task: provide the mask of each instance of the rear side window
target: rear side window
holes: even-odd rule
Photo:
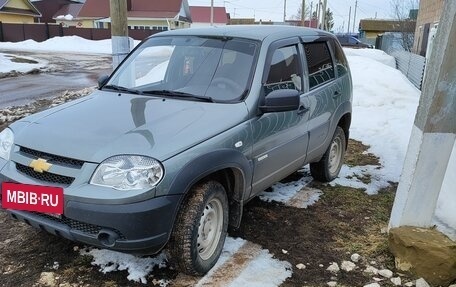
[[[335,43],[335,41],[332,41],[330,42],[334,52],[335,57],[335,61],[336,67],[338,73],[338,77],[340,77],[348,73],[348,66],[347,61],[340,46]]]
[[[308,43],[304,44],[304,48],[308,65],[309,75],[309,88],[312,89],[332,80],[335,78],[335,75],[333,63],[329,49],[326,42],[316,42],[312,43]]]

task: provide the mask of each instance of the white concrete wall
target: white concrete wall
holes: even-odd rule
[[[450,158],[447,169],[442,186],[437,205],[436,214],[435,212],[434,222],[438,227],[439,230],[447,235],[454,240],[456,240],[456,143],[454,144]]]

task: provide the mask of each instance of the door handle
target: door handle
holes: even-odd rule
[[[299,106],[299,108],[297,112],[298,115],[302,115],[309,111],[309,108],[308,108],[303,105]]]
[[[336,98],[342,95],[341,94],[340,92],[336,90],[335,92],[334,90],[333,98]]]

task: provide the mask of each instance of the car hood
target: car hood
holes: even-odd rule
[[[48,153],[98,163],[112,156],[122,154],[134,154],[147,155],[163,161],[246,120],[248,112],[244,103],[225,104],[183,100],[96,91],[92,95],[27,117],[15,123],[11,127],[15,134],[15,144]]]

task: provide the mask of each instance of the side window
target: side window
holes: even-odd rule
[[[330,42],[334,52],[335,56],[335,60],[336,68],[338,73],[338,77],[340,77],[348,73],[348,66],[347,61],[344,55],[342,50],[338,44],[333,41],[332,41]]]
[[[335,78],[335,73],[329,49],[326,42],[315,42],[313,43],[308,43],[304,44],[304,48],[308,65],[309,75],[309,88],[312,89],[332,80]]]
[[[271,61],[270,68],[266,83],[264,86],[265,92],[266,95],[270,93],[271,91],[279,89],[294,89],[302,92],[302,75],[299,63],[298,57],[298,51],[297,47],[293,45],[277,49],[274,53]]]

